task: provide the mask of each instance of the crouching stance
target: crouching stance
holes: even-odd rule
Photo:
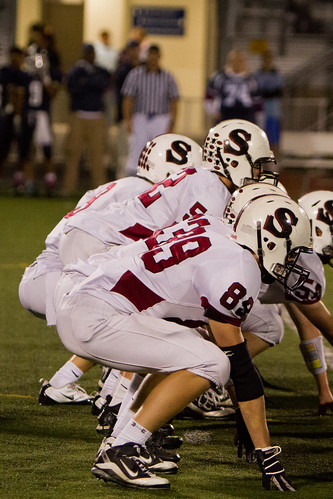
[[[92,471],[95,476],[131,487],[156,488],[169,488],[169,480],[154,474],[154,470],[160,470],[145,445],[151,434],[212,385],[223,386],[232,377],[241,412],[256,449],[265,487],[270,487],[272,482],[281,490],[293,490],[276,455],[281,449],[271,446],[266,421],[262,383],[255,370],[239,327],[258,295],[264,269],[287,284],[299,251],[310,251],[310,224],[303,212],[293,201],[275,196],[267,196],[260,203],[254,202],[242,212],[237,223],[231,228],[215,217],[201,215],[156,232],[149,238],[123,247],[113,248],[108,252],[91,256],[88,260],[66,267],[55,293],[58,333],[66,348],[76,354],[95,362],[121,370],[150,375],[141,386],[125,422],[115,439],[97,455]],[[214,339],[211,343],[196,331],[195,326],[209,323]],[[281,230],[283,213],[287,213],[285,232],[274,237],[275,225]],[[301,284],[308,274],[298,266],[297,284],[293,277],[293,285]],[[173,465],[165,470],[174,473],[177,465]],[[276,223],[276,212],[280,217]]]

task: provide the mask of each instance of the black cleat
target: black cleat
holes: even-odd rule
[[[98,417],[98,424],[96,428],[97,433],[105,435],[110,436],[113,430],[115,424],[117,420],[117,416],[121,403],[114,406],[110,406],[106,403]]]
[[[95,462],[91,471],[97,478],[101,478],[106,481],[112,481],[124,486],[135,488],[170,488],[170,484],[168,480],[157,476],[152,472],[148,466],[154,462],[153,458],[144,447],[134,443],[129,443],[119,446],[111,447],[100,453]]]
[[[160,428],[154,432],[153,433],[151,438],[153,442],[157,445],[166,449],[174,449],[178,448],[182,445],[183,441],[182,437],[176,435],[172,435],[168,434],[168,430],[166,431],[162,428]]]

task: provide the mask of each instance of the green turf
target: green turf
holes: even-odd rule
[[[1,233],[0,256],[0,431],[0,498],[46,499],[135,498],[160,497],[189,499],[276,497],[281,494],[276,491],[266,492],[261,489],[260,476],[257,467],[237,458],[232,442],[234,425],[232,421],[215,422],[175,421],[176,431],[186,439],[181,449],[182,458],[178,475],[170,477],[171,491],[137,491],[98,481],[91,475],[90,468],[100,440],[95,431],[96,421],[87,407],[40,407],[37,402],[40,377],[49,378],[70,356],[63,348],[54,328],[47,328],[42,320],[32,316],[21,307],[17,295],[17,288],[25,265],[31,262],[43,248],[45,237],[62,215],[72,208],[74,202],[58,200],[0,198],[0,221]],[[282,344],[264,353],[256,362],[264,378],[290,391],[265,390],[277,407],[267,409],[273,444],[280,444],[283,449],[283,462],[297,489],[294,498],[333,498],[333,415],[320,418],[316,416],[316,391],[313,379],[304,366],[299,352],[297,335],[287,328]],[[96,367],[82,379],[82,384],[89,392],[96,389],[100,368]],[[333,309],[333,270],[327,269],[328,290],[324,302]],[[332,369],[328,375],[333,385]]]

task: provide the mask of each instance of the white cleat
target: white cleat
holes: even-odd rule
[[[69,383],[64,386],[60,388],[55,388],[50,385],[47,381],[43,381],[43,384],[39,394],[39,403],[42,405],[71,404],[87,405],[92,403],[93,397],[89,395],[83,388],[78,385],[74,383]]]

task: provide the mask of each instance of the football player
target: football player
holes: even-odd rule
[[[267,321],[267,310],[271,311],[272,304],[284,304],[295,323],[301,340],[300,346],[306,365],[315,378],[318,387],[319,403],[318,415],[324,415],[332,406],[333,398],[327,378],[325,357],[320,329],[330,343],[333,344],[333,323],[331,315],[321,301],[326,285],[323,263],[330,263],[330,258],[333,253],[332,236],[330,226],[330,207],[333,203],[333,194],[328,191],[317,191],[305,195],[298,201],[312,222],[312,235],[314,243],[314,253],[310,255],[302,255],[302,265],[310,269],[309,278],[301,287],[294,291],[285,292],[278,282],[263,286],[260,295],[260,300],[256,302],[248,318],[251,325],[248,329],[245,321],[243,333],[247,339],[250,351],[253,357],[269,347],[278,343],[282,340],[283,330],[281,335],[272,334],[264,328],[260,331],[260,324]],[[248,203],[251,198],[263,194],[256,185],[244,187],[235,192],[225,211],[225,220],[231,224],[242,207]],[[253,328],[254,320],[253,313],[257,316],[259,326]],[[277,309],[277,314],[281,313]]]
[[[254,124],[241,120],[230,120],[221,123],[209,130],[203,146],[203,167],[193,165],[174,174],[156,184],[149,190],[128,201],[117,204],[110,204],[102,209],[95,209],[93,204],[89,210],[81,210],[67,220],[59,241],[59,255],[63,265],[74,262],[79,258],[83,259],[94,253],[107,249],[110,244],[127,244],[132,241],[149,236],[157,229],[199,213],[209,213],[221,216],[232,191],[247,179],[255,180],[268,164],[275,164],[275,160],[264,132]],[[144,160],[144,172],[149,164]],[[186,166],[182,160],[181,166]]]
[[[63,232],[59,238],[57,254],[62,261],[62,265],[74,262],[79,258],[83,259],[94,253],[106,250],[111,244],[127,244],[134,240],[147,237],[157,229],[198,213],[209,213],[221,216],[232,191],[247,178],[256,179],[267,163],[275,163],[266,135],[260,128],[249,122],[238,120],[232,120],[218,124],[208,132],[203,148],[203,166],[194,167],[192,160],[188,165],[189,167],[171,175],[134,198],[117,204],[109,203],[100,208],[95,202],[90,204],[88,209],[77,209],[61,223]],[[139,164],[140,172],[148,173],[149,162],[146,158]],[[74,375],[71,364],[65,373],[67,381]],[[187,166],[183,158],[176,166]],[[145,155],[153,154],[154,148],[149,148]],[[79,377],[84,369],[76,370],[75,375]],[[169,159],[170,151],[166,151]],[[171,152],[176,153],[171,147]],[[161,164],[156,160],[156,165]]]
[[[250,310],[259,292],[263,273],[278,279],[287,290],[301,285],[310,273],[295,263],[301,252],[311,252],[310,222],[302,209],[286,196],[267,195],[253,202],[241,212],[232,226],[225,225],[220,219],[207,215],[199,215],[159,231],[146,240],[112,249],[66,267],[55,292],[58,333],[66,348],[101,364],[138,373],[151,373],[141,387],[131,408],[132,416],[105,449],[99,452],[92,470],[94,476],[132,487],[151,488],[169,488],[169,481],[152,473],[159,465],[144,445],[153,432],[170,419],[213,384],[224,385],[230,376],[234,384],[239,406],[254,444],[264,487],[269,490],[272,484],[280,490],[294,490],[276,457],[281,451],[280,447],[271,447],[265,416],[263,388],[248,351],[239,326]],[[215,341],[204,339],[192,326],[208,322]],[[169,466],[163,471],[176,472],[175,466]]]
[[[152,184],[185,166],[192,166],[200,164],[202,160],[202,151],[200,146],[193,140],[185,136],[177,134],[166,134],[157,137],[146,145],[140,157],[136,177],[130,177],[111,182],[86,193],[80,200],[74,210],[69,213],[61,220],[47,237],[44,250],[30,267],[26,269],[19,286],[19,297],[22,304],[26,309],[38,316],[46,318],[48,326],[55,324],[55,317],[53,307],[53,293],[55,285],[64,266],[59,257],[59,240],[63,227],[68,220],[72,220],[81,213],[87,214],[93,209],[99,211],[112,204],[132,198],[137,194],[143,192]],[[75,382],[94,364],[75,355],[54,375],[50,381],[44,383],[40,393],[39,402],[44,405],[59,403],[91,403],[91,397],[80,387]],[[89,247],[91,252],[105,249],[104,245],[95,240],[94,245]]]

